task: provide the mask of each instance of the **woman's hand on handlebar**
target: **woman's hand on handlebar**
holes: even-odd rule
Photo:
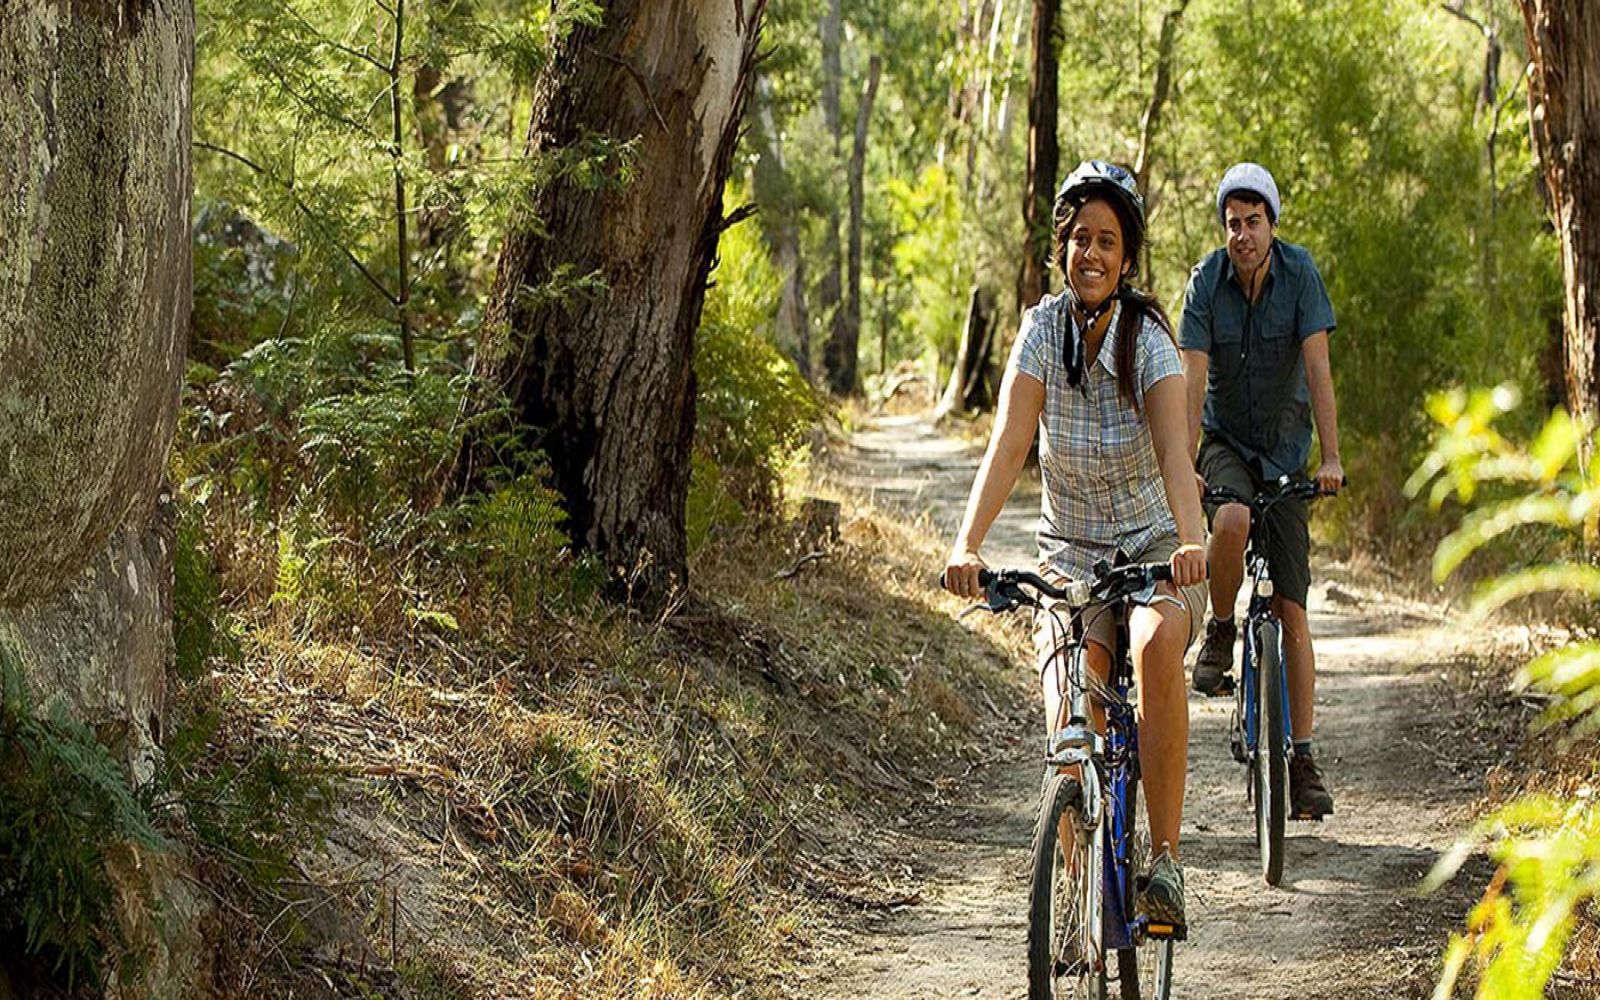
[[[1180,545],[1169,560],[1174,584],[1179,587],[1185,587],[1205,581],[1207,575],[1207,563],[1205,546],[1197,544]]]
[[[942,579],[945,589],[957,596],[967,599],[976,599],[983,596],[984,590],[979,581],[979,571],[988,568],[976,551],[961,547],[951,550]]]

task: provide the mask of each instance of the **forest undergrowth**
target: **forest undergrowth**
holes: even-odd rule
[[[507,596],[478,591],[467,603],[357,626],[309,617],[281,601],[282,553],[271,538],[236,536],[220,567],[219,605],[229,608],[233,649],[184,683],[180,726],[206,725],[206,746],[186,765],[194,775],[248,774],[269,757],[316,791],[283,799],[294,834],[253,859],[226,831],[204,838],[221,909],[222,983],[233,995],[480,997],[706,997],[763,995],[806,948],[814,899],[841,895],[828,884],[827,846],[840,816],[877,810],[884,798],[931,790],[948,761],[978,752],[987,719],[1014,713],[1024,694],[1009,669],[1021,638],[989,624],[972,633],[953,622],[947,601],[931,587],[941,549],[917,527],[848,500],[837,537],[810,537],[797,521],[747,527],[705,545],[695,560],[695,590],[663,616],[642,618],[571,589],[515,609]]]

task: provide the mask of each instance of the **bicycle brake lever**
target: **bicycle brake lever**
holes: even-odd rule
[[[963,620],[972,614],[979,611],[991,611],[989,605],[985,602],[977,602],[968,606],[957,614],[958,621]]]

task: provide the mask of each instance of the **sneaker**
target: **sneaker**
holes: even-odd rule
[[[1324,783],[1323,777],[1313,758],[1308,754],[1293,754],[1290,763],[1290,783],[1291,815],[1295,818],[1319,819],[1334,812],[1333,800]]]
[[[1146,919],[1149,934],[1180,939],[1186,937],[1186,927],[1183,872],[1168,850],[1164,849],[1152,862],[1149,872],[1139,880],[1139,889],[1136,902],[1136,913]]]
[[[1193,687],[1199,693],[1212,696],[1231,694],[1233,690],[1233,680],[1230,673],[1233,663],[1235,641],[1237,633],[1236,623],[1232,620],[1224,622],[1212,617],[1207,623],[1203,644],[1197,656],[1193,674]]]

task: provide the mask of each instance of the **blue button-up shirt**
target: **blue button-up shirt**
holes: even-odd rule
[[[1201,428],[1208,434],[1229,444],[1267,480],[1305,471],[1312,443],[1311,406],[1300,345],[1311,335],[1335,329],[1334,313],[1323,282],[1307,249],[1274,239],[1266,280],[1255,304],[1249,302],[1224,247],[1213,252],[1194,268],[1187,288],[1179,332],[1180,347],[1209,354],[1208,383]]]

